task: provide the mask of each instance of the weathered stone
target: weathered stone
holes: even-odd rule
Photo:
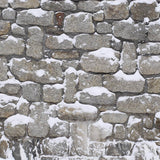
[[[75,50],[68,51],[58,50],[59,51],[54,51],[52,55],[53,58],[58,59],[63,59],[61,60],[66,59],[78,59],[79,57],[79,52]]]
[[[160,97],[159,95],[151,94],[142,94],[144,95],[134,96],[127,96],[118,98],[117,105],[118,110],[123,112],[130,113],[157,113],[155,112],[159,111],[160,107]]]
[[[105,19],[119,20],[128,18],[129,17],[129,13],[128,4],[127,0],[125,1],[120,1],[119,3],[116,1],[107,1],[107,3],[104,3],[104,9]]]
[[[30,104],[27,100],[22,97],[21,97],[18,102],[17,105],[17,107],[16,108],[19,114],[26,115],[27,116],[29,112],[29,108]]]
[[[24,0],[26,1],[18,0],[14,0],[10,2],[11,7],[14,8],[38,8],[39,6],[39,0]]]
[[[112,31],[112,25],[107,23],[108,22],[101,22],[99,23],[98,23],[96,28],[98,33],[111,33]]]
[[[91,35],[87,34],[82,34],[78,35],[74,37],[75,43],[76,44],[74,44],[76,48],[86,50],[94,50],[98,49],[102,47],[110,47],[110,41],[112,38],[112,36],[110,35],[103,35],[95,34]]]
[[[31,82],[27,82],[22,85],[23,98],[27,99],[29,101],[40,101],[41,96],[41,92],[42,88],[41,90],[41,85],[36,83]]]
[[[71,147],[71,154],[74,155],[88,155],[88,144],[89,146],[88,141],[88,124],[85,122],[80,122],[76,123],[72,123],[71,126],[71,136],[72,140]]]
[[[51,116],[48,120],[48,123],[50,127],[49,133],[49,137],[63,137],[61,136],[69,137],[69,123],[65,121],[63,121],[57,118],[52,118]]]
[[[104,17],[104,12],[101,10],[93,14],[93,17],[94,21],[103,21]]]
[[[84,89],[76,94],[77,98],[79,101],[79,102],[87,104],[98,105],[106,105],[115,104],[116,99],[115,94],[107,90],[106,88],[102,87],[92,87]]]
[[[159,20],[149,23],[148,30],[148,37],[149,41],[160,41],[160,27]]]
[[[89,126],[89,136],[91,141],[105,141],[107,137],[111,136],[112,135],[112,131],[113,127],[111,124],[102,122],[102,120],[100,120],[94,123]]]
[[[105,143],[101,142],[93,142],[89,144],[89,155],[91,156],[98,157],[105,154]]]
[[[33,58],[38,59],[42,58],[43,54],[43,50],[42,52],[43,46],[42,47],[43,37],[43,31],[40,29],[42,28],[40,28],[36,26],[37,27],[29,27],[28,30],[28,35],[29,39],[27,41],[26,51],[26,55]]]
[[[9,137],[14,137],[19,138],[24,136],[26,132],[26,126],[24,126],[30,122],[34,122],[32,121],[34,120],[29,117],[23,115],[17,114],[13,116],[12,116],[5,120],[4,125],[4,129],[5,135],[7,135]]]
[[[114,127],[114,137],[117,139],[124,139],[125,137],[126,132],[125,129],[124,125],[120,124],[116,124]]]
[[[1,67],[0,81],[8,80],[6,79],[8,78],[7,75],[8,68],[7,65],[7,59],[5,58],[0,58],[0,69]]]
[[[86,33],[93,33],[95,31],[94,26],[94,24],[92,22],[92,14],[83,12],[78,12],[80,13],[71,14],[65,17],[64,24],[64,32],[71,32]]]
[[[70,67],[77,69],[78,65],[79,65],[79,61],[77,60],[70,60],[72,61],[67,60],[63,60],[62,67],[65,71],[66,70]]]
[[[25,29],[24,28],[20,26],[15,23],[14,22],[11,26],[11,30],[13,34],[17,35],[21,35],[24,36],[25,34]]]
[[[148,92],[151,93],[160,93],[160,78],[156,77],[157,78],[148,78],[147,80]]]
[[[97,73],[109,73],[116,72],[119,66],[119,52],[116,51],[110,48],[99,48],[101,49],[92,52],[86,53],[82,55],[81,60],[80,62],[83,69],[83,70],[88,71],[94,72]]]
[[[8,7],[8,0],[1,0],[0,3],[0,7],[2,8],[4,8]]]
[[[68,68],[65,72],[65,82],[64,97],[64,101],[67,103],[72,103],[76,101],[75,95],[77,90],[76,89],[77,82],[76,81],[77,78],[76,71],[75,69],[70,67],[71,68]]]
[[[8,145],[7,141],[3,140],[0,140],[0,157],[6,159],[7,158],[6,153],[9,146]]]
[[[151,57],[145,56],[139,56],[138,58],[138,62],[139,70],[142,75],[150,75],[159,74],[160,72],[160,56],[149,56]]]
[[[61,137],[52,139],[47,138],[42,141],[42,145],[43,151],[45,155],[52,155],[63,156],[67,154],[68,148],[68,143],[66,138],[64,137]]]
[[[78,86],[79,89],[81,90],[85,88],[88,88],[98,86],[102,86],[102,79],[101,75],[96,75],[87,73],[82,71],[83,72],[79,72],[78,77],[79,81]]]
[[[159,129],[153,128],[155,129],[143,129],[143,135],[145,140],[154,140],[158,139],[157,136],[159,132]]]
[[[134,73],[136,70],[137,64],[136,57],[137,59],[136,48],[134,44],[135,43],[124,42],[123,45],[123,47],[121,59],[121,67],[123,72],[126,73]]]
[[[97,117],[97,113],[98,111],[96,107],[89,105],[81,104],[78,102],[72,104],[60,103],[58,104],[59,108],[58,109],[58,116],[60,119],[69,120],[80,120],[78,121],[87,120],[95,120]]]
[[[4,94],[0,94],[0,118],[6,118],[10,116],[15,114],[15,110],[16,106],[17,103],[19,98],[18,97],[10,96]]]
[[[62,86],[59,84],[55,84],[57,85],[44,85],[43,88],[43,100],[46,102],[58,103],[62,101]]]
[[[134,116],[130,116],[128,121],[127,128],[127,133],[129,140],[136,141],[141,138],[142,128],[142,119],[138,118],[137,118]]]
[[[109,143],[106,147],[106,155],[115,156],[120,156],[129,155],[127,154],[131,153],[132,145],[130,142],[118,142],[112,143],[113,142]]]
[[[160,54],[160,43],[159,43],[147,42],[149,43],[138,44],[137,52],[142,55],[158,54]]]
[[[131,2],[129,8],[130,6],[131,17],[136,21],[143,21],[144,19],[144,18],[148,17],[150,21],[157,19],[159,17],[159,13],[155,10],[157,6],[157,2],[156,1],[152,1],[149,3],[146,1],[147,2],[143,1],[144,2],[137,1],[133,1]]]
[[[31,112],[30,115],[31,118],[35,120],[33,121],[35,122],[29,123],[28,128],[28,132],[29,136],[34,137],[46,137],[48,135],[49,129],[49,125],[47,121],[48,119],[48,114],[46,114],[50,111],[47,112],[48,109],[49,111],[49,104],[38,102],[34,103],[32,103],[32,105],[30,107]]]
[[[138,70],[135,74],[131,75],[124,74],[121,70],[119,71],[113,75],[109,75],[109,74],[104,76],[104,81],[103,83],[106,88],[113,92],[133,92],[138,93],[142,92],[144,87],[145,81],[145,80],[139,73],[139,72]]]
[[[153,127],[153,116],[145,116],[143,119],[143,124],[145,128],[150,129]]]
[[[128,117],[128,115],[122,112],[116,111],[111,111],[107,110],[109,111],[102,112],[101,117],[103,121],[103,122],[114,123],[125,123],[127,121]]]
[[[14,75],[16,75],[19,80],[22,81],[33,81],[43,83],[52,83],[61,82],[62,80],[62,70],[59,62],[51,59],[45,59],[38,61],[28,61],[25,59],[24,58],[20,59],[13,58],[11,61],[11,65],[12,64],[10,68]]]
[[[3,19],[8,20],[14,20],[16,16],[16,11],[13,9],[11,8],[7,8],[2,11],[2,15]]]
[[[75,11],[77,7],[76,6],[74,3],[75,2],[69,1],[69,4],[68,2],[63,0],[61,1],[56,1],[48,0],[46,1],[42,1],[41,4],[42,9],[46,10],[57,11]]]
[[[155,127],[160,129],[160,112],[157,112],[155,115],[154,121],[155,125]]]
[[[2,41],[0,41],[0,55],[22,55],[24,51],[25,47],[23,39],[19,38],[16,38],[12,36],[8,36],[8,38]]]
[[[96,12],[100,10],[101,10],[102,6],[101,6],[99,1],[95,0],[93,1],[79,1],[78,5],[78,9],[81,10],[88,12]]]
[[[9,33],[8,32],[10,31],[10,22],[6,21],[0,20],[0,35],[4,35]]]
[[[146,36],[146,34],[145,25],[140,23],[136,24],[135,25],[131,19],[127,19],[129,20],[124,20],[116,22],[113,23],[113,32],[115,36],[115,37],[122,38],[126,40],[136,41],[140,41],[140,42],[145,40]]]
[[[122,49],[122,41],[118,39],[113,36],[111,42],[110,46],[112,46],[110,47],[116,50],[116,51],[120,51],[121,53]]]
[[[40,8],[38,9],[32,9],[20,11],[18,15],[17,14],[17,18],[16,23],[22,25],[34,25],[47,26],[54,25],[54,12],[52,11],[45,11]],[[36,13],[38,12],[39,14]]]
[[[71,38],[65,34],[61,34],[60,36],[52,36],[48,35],[46,39],[46,42],[45,43],[47,48],[52,49],[71,49],[73,48],[73,44],[72,40],[73,42],[72,38]]]

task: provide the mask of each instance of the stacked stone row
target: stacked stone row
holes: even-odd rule
[[[43,0],[0,0],[1,15],[0,26],[0,68],[1,72],[0,77],[0,158],[18,159],[65,160],[113,160],[118,159],[125,160],[138,159],[143,159],[149,151],[152,159],[160,159],[160,133],[159,135],[160,124],[160,38],[159,1],[153,0],[138,0],[132,1],[128,0],[114,1],[110,0],[96,1],[86,0],[88,1],[67,0],[63,1]]]

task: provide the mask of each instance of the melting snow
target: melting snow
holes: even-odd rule
[[[43,17],[46,13],[47,15],[47,11],[45,11],[40,8],[38,9],[30,9],[26,11],[28,12],[26,13],[31,14],[36,17]]]
[[[127,127],[131,127],[133,125],[141,122],[142,120],[133,116],[130,116],[128,122]]]

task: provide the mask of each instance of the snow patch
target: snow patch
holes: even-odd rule
[[[45,75],[45,71],[41,69],[36,71],[35,70],[35,74],[39,77],[43,77],[41,76]]]
[[[47,11],[45,11],[40,8],[38,9],[31,9],[27,10],[27,13],[32,15],[36,17],[43,17],[46,13],[47,15]],[[26,12],[25,10],[24,12]]]
[[[5,103],[6,104],[12,102],[16,102],[20,99],[18,97],[5,95],[6,94],[0,94],[0,104]],[[0,107],[1,107],[1,106],[0,105]]]
[[[132,125],[139,123],[143,120],[138,118],[137,118],[134,116],[130,116],[128,122],[127,127],[132,127]]]
[[[107,4],[114,5],[119,5],[123,3],[127,3],[129,1],[125,0],[116,0],[114,1],[107,1]]]

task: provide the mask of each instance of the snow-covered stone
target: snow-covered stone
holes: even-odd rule
[[[25,33],[25,29],[24,28],[20,26],[15,23],[14,22],[11,26],[11,30],[14,35],[23,35],[24,37]]]

